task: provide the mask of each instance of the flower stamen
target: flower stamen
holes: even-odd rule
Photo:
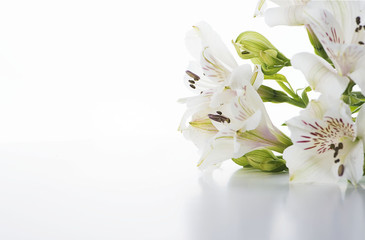
[[[338,176],[341,176],[339,177],[343,176],[345,168],[343,164],[341,164],[338,169]]]
[[[196,74],[188,70],[186,70],[186,74],[190,77],[194,79],[196,81],[200,80],[200,77]]]
[[[225,122],[230,123],[231,119],[230,121],[230,118],[226,117],[222,115],[220,115],[223,114],[219,111],[221,114],[218,113],[219,115],[212,114],[208,114],[208,117],[212,120],[218,122],[224,123]]]

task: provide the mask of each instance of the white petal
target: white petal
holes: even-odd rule
[[[244,85],[246,85],[250,83],[251,78],[253,75],[253,73],[250,65],[248,64],[243,64],[245,65],[240,65],[240,66],[234,69],[231,75],[229,82],[229,86],[233,89],[242,89]]]
[[[333,165],[333,162],[326,159],[322,159],[320,155],[314,155],[307,151],[304,150],[294,145],[286,149],[283,154],[283,157],[289,170],[290,181],[295,182],[305,182],[332,183],[338,181],[338,176],[334,175],[331,169]]]
[[[345,160],[344,167],[345,165],[343,177],[351,181],[351,183],[355,184],[359,182],[363,175],[364,154],[363,147],[363,143],[361,140],[356,143],[355,142],[351,148],[350,152],[348,155]]]
[[[212,51],[212,55],[221,61],[226,65],[232,68],[236,68],[237,64],[234,58],[217,33],[205,22],[201,22],[194,26],[196,30],[202,41],[203,49],[208,48]]]
[[[265,11],[265,20],[266,24],[270,26],[285,25],[301,25],[305,24],[305,19],[303,15],[303,12],[304,6],[300,5],[294,5],[290,6],[271,8]]]
[[[335,98],[339,98],[347,87],[349,80],[345,77],[339,76],[327,62],[321,58],[315,55],[308,53],[299,53],[294,56],[291,61],[293,67],[302,71],[306,78],[312,88],[317,91],[331,96]]]
[[[230,89],[225,89],[225,86],[222,85],[222,86],[216,89],[215,90],[213,95],[211,99],[210,106],[212,108],[217,108],[222,105],[225,104],[227,104],[233,101],[236,95],[235,91],[234,91]]]
[[[360,60],[359,61],[356,67],[356,69],[351,73],[347,75],[354,81],[354,82],[358,84],[360,88],[363,95],[365,95],[365,61],[365,57]]]
[[[205,148],[208,142],[215,136],[217,132],[207,131],[205,131],[201,129],[190,126],[183,131],[183,133],[184,137],[189,140],[193,142],[196,147],[201,150]]]
[[[213,53],[212,49],[207,47],[202,52],[200,63],[203,70],[205,76],[215,82],[218,83],[224,84],[224,83],[229,77],[231,73],[231,69],[228,69],[224,63],[218,58]]]
[[[214,165],[222,162],[231,158],[232,158],[234,150],[234,145],[233,136],[229,138],[222,138],[215,140],[214,139],[211,143],[207,145],[203,152],[202,156],[198,163],[198,167],[201,169],[204,169],[211,165]]]
[[[365,144],[365,109],[364,105],[363,105],[360,110],[357,116],[356,122],[357,128],[357,134],[364,142]],[[365,146],[364,147],[365,149]]]

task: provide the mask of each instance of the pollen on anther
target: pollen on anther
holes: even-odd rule
[[[222,112],[220,111],[216,111],[217,114],[222,115]]]
[[[338,169],[338,174],[340,177],[343,176],[345,168],[343,164],[341,164]]]
[[[191,84],[189,86],[194,89],[196,89],[195,85]]]
[[[361,20],[360,16],[357,16],[356,19],[356,24],[359,25],[361,21]]]

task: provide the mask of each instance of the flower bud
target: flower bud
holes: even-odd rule
[[[250,166],[257,169],[268,172],[279,172],[287,169],[286,165],[284,160],[277,157],[270,151],[265,149],[261,149],[263,150],[255,150],[250,152],[239,158],[235,159],[233,159],[234,162],[240,165],[245,167]]]
[[[264,102],[281,103],[286,102],[290,102],[290,98],[284,92],[276,90],[264,85],[261,85],[257,91],[263,101]]]
[[[290,66],[290,60],[288,59],[281,53],[262,35],[256,32],[251,31],[247,31],[240,34],[237,38],[235,42],[233,43],[239,56],[244,59],[250,59],[255,64],[260,64],[264,73],[264,74],[271,75],[276,73],[282,68],[286,66]]]

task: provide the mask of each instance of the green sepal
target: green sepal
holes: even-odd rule
[[[262,150],[255,150],[248,153],[241,157],[236,159],[231,159],[236,163],[244,167],[252,167],[259,170],[267,172],[280,172],[286,170],[287,170],[286,164],[285,160],[284,160],[280,157],[275,156],[270,150],[264,149],[260,149]]]
[[[271,75],[276,73],[286,66],[291,66],[290,60],[271,44],[264,36],[256,32],[252,31],[247,31],[240,34],[237,38],[235,42],[233,42],[235,48],[239,56],[244,59],[249,59],[255,64],[260,64],[262,68],[262,72],[265,74]]]

